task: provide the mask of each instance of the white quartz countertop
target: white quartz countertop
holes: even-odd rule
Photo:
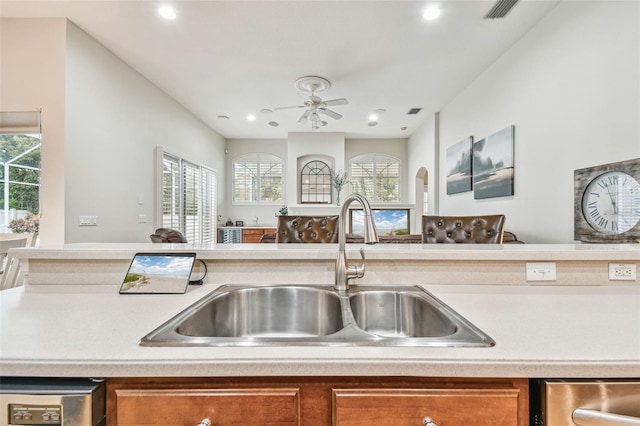
[[[359,249],[365,248],[368,260],[476,260],[505,261],[516,260],[537,261],[565,260],[588,261],[592,260],[631,261],[640,261],[640,244],[378,244],[374,245],[354,244],[346,244],[346,250],[350,258],[359,258]],[[136,252],[172,252],[181,251],[196,252],[199,259],[207,260],[234,260],[255,259],[271,260],[336,259],[337,244],[163,244],[141,243],[76,243],[57,246],[13,249],[12,253],[18,258],[45,259],[131,259]]]
[[[0,376],[116,377],[121,376],[293,376],[340,375],[359,376],[522,377],[640,377],[640,286],[555,286],[429,285],[424,287],[496,340],[496,346],[485,348],[353,347],[203,347],[196,348],[142,347],[137,344],[139,339],[194,302],[215,289],[215,284],[191,288],[184,295],[120,295],[116,285],[32,285],[0,292]]]

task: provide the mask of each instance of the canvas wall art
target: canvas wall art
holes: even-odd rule
[[[446,161],[448,173],[446,178],[447,190],[447,194],[453,194],[465,192],[472,190],[472,146],[473,138],[469,137],[446,149],[447,153]]]
[[[482,199],[514,195],[514,126],[509,126],[485,138],[475,142],[473,145],[473,179],[474,199]]]

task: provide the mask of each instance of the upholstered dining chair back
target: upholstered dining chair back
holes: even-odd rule
[[[426,215],[422,217],[422,243],[473,243],[498,244],[502,243],[505,215],[467,216],[430,216]]]
[[[338,239],[339,215],[333,216],[279,216],[276,237],[276,243],[337,243]]]
[[[188,242],[185,236],[179,231],[173,229],[165,228],[159,228],[154,232],[156,233],[149,235],[153,243],[186,243]]]

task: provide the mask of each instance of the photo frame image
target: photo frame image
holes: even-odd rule
[[[447,195],[471,191],[473,183],[473,172],[472,168],[473,158],[473,137],[471,136],[447,148],[446,161],[447,171],[446,181]]]
[[[473,143],[473,179],[474,199],[482,199],[514,195],[514,133],[515,127],[511,125],[483,139],[477,141]]]
[[[236,221],[235,224],[236,227],[240,227],[244,226],[244,225],[243,221]]]

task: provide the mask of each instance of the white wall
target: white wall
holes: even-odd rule
[[[42,109],[42,171],[40,195],[42,216],[40,241],[42,246],[76,242],[147,242],[154,227],[154,148],[159,145],[167,151],[218,170],[220,183],[224,181],[224,139],[108,51],[87,34],[65,19],[2,19],[0,27],[2,59],[0,63],[0,110]],[[98,217],[98,227],[78,227],[79,215],[93,215]],[[138,214],[147,214],[148,223],[138,224]],[[224,200],[224,186],[219,185],[219,201]],[[137,204],[141,196],[143,204]]]
[[[154,149],[160,145],[164,151],[216,170],[218,181],[218,206],[224,202],[224,139],[137,72],[114,55],[81,29],[69,22],[67,27],[66,98],[65,190],[66,242],[149,242],[149,235],[155,228],[155,194]],[[98,216],[98,227],[79,227],[80,215]],[[147,215],[148,223],[138,223],[139,214]]]
[[[424,124],[409,137],[407,145],[408,159],[408,189],[408,202],[412,203],[416,203],[416,175],[422,166],[427,170],[428,201],[429,210],[428,214],[438,214],[438,170],[437,153],[438,129],[437,125],[438,119],[437,114],[432,114],[427,119]],[[412,224],[412,233],[417,234],[421,233],[421,219],[415,216],[411,218]]]
[[[520,239],[529,242],[567,243],[573,241],[573,171],[579,168],[640,157],[640,1],[564,1],[552,10],[544,19],[441,111],[439,159],[440,165],[440,214],[454,215],[503,213],[507,216],[506,229],[515,232]],[[445,177],[446,148],[468,136],[480,139],[509,125],[515,125],[515,196],[474,201],[472,192],[446,196]],[[410,149],[429,149],[428,143]]]
[[[0,22],[0,109],[5,111],[16,110],[33,110],[42,109],[42,166],[40,196],[40,206],[42,215],[40,230],[40,246],[64,241],[64,168],[59,165],[64,164],[65,126],[65,39],[66,19],[12,19],[2,18]]]

